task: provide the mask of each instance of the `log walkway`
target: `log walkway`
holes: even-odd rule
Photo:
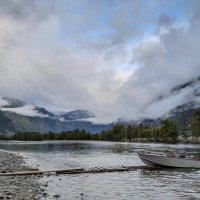
[[[142,166],[129,166],[111,167],[103,168],[105,167],[97,167],[85,169],[83,168],[67,169],[49,170],[40,170],[28,171],[16,172],[0,173],[0,176],[21,176],[36,175],[40,175],[45,174],[50,175],[69,174],[74,174],[93,173],[100,173],[117,172],[134,171],[139,169],[152,170],[157,170],[160,168],[141,165]]]

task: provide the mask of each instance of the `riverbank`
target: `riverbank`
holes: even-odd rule
[[[27,200],[36,200],[41,198],[37,195],[40,193],[40,186],[38,182],[38,176],[15,176],[5,177],[1,176],[0,179],[0,199],[4,199]],[[31,170],[31,168],[25,165],[25,163],[22,157],[17,154],[0,151],[0,173],[12,172],[23,171],[27,171]]]

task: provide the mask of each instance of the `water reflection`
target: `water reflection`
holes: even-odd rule
[[[200,185],[199,180],[200,172],[199,170],[185,169],[164,169],[162,170],[157,170],[153,171],[145,170],[141,170],[141,175],[140,179],[142,180],[146,180],[145,182],[153,183],[151,187],[151,189],[155,189],[155,187],[157,187],[161,190],[162,186],[164,189],[166,193],[167,191],[171,193],[178,194],[180,198],[186,199],[189,198],[200,197],[199,195],[200,189]]]
[[[61,195],[60,199],[77,199],[98,200],[102,199],[119,200],[123,199],[146,200],[150,200],[154,199],[163,200],[196,199],[200,198],[200,184],[199,180],[200,176],[200,171],[191,169],[164,169],[160,170],[139,170],[131,172],[117,173],[95,174],[68,175],[43,177],[42,182],[48,182],[47,192],[51,195],[47,199],[53,199],[53,196],[58,193]],[[176,145],[154,144],[128,143],[92,142],[70,141],[55,141],[45,142],[0,142],[0,149],[8,150],[12,151],[19,152],[26,157],[30,158],[28,162],[37,164],[40,169],[68,168],[77,167],[90,167],[130,165],[140,165],[142,164],[136,152],[145,151],[153,151],[182,152],[191,153],[200,155],[200,145]]]

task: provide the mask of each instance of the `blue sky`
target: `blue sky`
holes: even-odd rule
[[[171,88],[193,78],[200,72],[198,65],[200,61],[198,53],[200,49],[198,44],[200,39],[199,12],[200,4],[198,0],[98,0],[79,0],[75,1],[67,0],[5,0],[0,0],[0,91],[0,95],[19,98],[56,111],[66,111],[76,109],[86,109],[92,111],[100,119],[111,121],[122,117],[137,118],[144,116],[154,117],[163,114],[177,105],[177,100],[164,102],[158,112],[153,111],[154,105],[148,106],[156,96],[168,94]]]
[[[103,37],[111,37],[114,31],[110,23],[110,18],[121,10],[123,11],[121,20],[126,26],[130,26],[130,28],[137,28],[145,33],[142,34],[152,34],[155,30],[158,22],[161,15],[164,15],[170,17],[177,23],[182,23],[183,21],[187,21],[187,17],[188,11],[191,5],[191,1],[186,0],[162,1],[145,1],[147,0],[139,1],[127,1],[117,1],[111,0],[109,1],[78,1],[81,3],[75,3],[71,8],[69,12],[72,17],[72,21],[71,21],[65,25],[63,30],[64,34],[70,32],[83,31],[83,36],[87,37],[92,40],[97,40]],[[63,21],[67,18],[69,13],[66,13],[67,2],[63,2],[63,6],[57,5],[59,14]],[[91,18],[90,24],[85,16],[88,10],[92,13],[88,14]],[[138,23],[132,23],[133,19],[139,17]],[[94,12],[90,11],[90,7],[91,5],[95,7]],[[141,13],[136,12],[134,15],[134,9],[141,10]],[[133,8],[127,6],[132,4]],[[130,38],[133,40],[138,38]],[[126,14],[126,9],[128,9],[127,12]]]

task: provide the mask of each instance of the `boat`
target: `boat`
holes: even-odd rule
[[[198,158],[191,156],[186,156],[182,154],[178,155],[161,154],[153,153],[138,153],[141,160],[147,165],[154,167],[162,167],[181,168],[200,168],[200,158]]]

